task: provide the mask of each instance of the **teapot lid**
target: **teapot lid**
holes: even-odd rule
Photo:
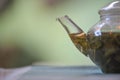
[[[110,3],[106,6],[99,10],[99,14],[102,15],[108,15],[113,14],[117,15],[115,14],[120,14],[120,0],[116,0]]]

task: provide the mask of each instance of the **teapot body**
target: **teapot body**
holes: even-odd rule
[[[103,72],[108,73],[120,73],[120,15],[109,15],[105,16],[101,16],[101,20],[88,31],[87,36],[88,43],[89,45],[88,54],[91,60],[102,69]]]

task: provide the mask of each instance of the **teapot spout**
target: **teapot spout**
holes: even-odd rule
[[[87,56],[88,52],[88,48],[89,48],[87,39],[86,35],[81,28],[77,25],[66,15],[65,16],[57,18],[57,19],[67,32],[72,41],[79,51],[83,53],[83,54]]]
[[[75,23],[66,15],[65,16],[57,18],[57,19],[61,24],[67,32],[68,34],[77,33],[84,33],[82,29]]]

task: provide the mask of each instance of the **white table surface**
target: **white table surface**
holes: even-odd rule
[[[33,66],[29,71],[23,74],[22,75],[19,79],[20,80],[120,80],[120,74],[103,74],[99,68],[98,67],[90,66],[85,66],[87,67],[83,66],[73,66],[69,67],[71,66],[66,67],[62,67],[48,66]]]

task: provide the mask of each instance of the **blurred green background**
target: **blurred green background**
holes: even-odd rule
[[[68,0],[55,6],[48,6],[44,4],[44,0],[14,0],[13,4],[3,13],[5,14],[0,15],[0,39],[1,37],[0,43],[4,45],[5,44],[16,44],[22,47],[28,51],[28,53],[24,53],[31,58],[22,58],[18,58],[18,60],[26,61],[26,63],[33,60],[30,60],[33,58],[37,60],[37,64],[42,63],[56,65],[94,65],[88,57],[86,57],[78,51],[71,41],[66,32],[63,28],[56,20],[56,18],[64,15],[68,15],[71,18],[86,32],[87,32],[89,28],[93,26],[95,23],[99,21],[99,17],[98,10],[113,0]],[[15,64],[20,64],[16,62]]]

